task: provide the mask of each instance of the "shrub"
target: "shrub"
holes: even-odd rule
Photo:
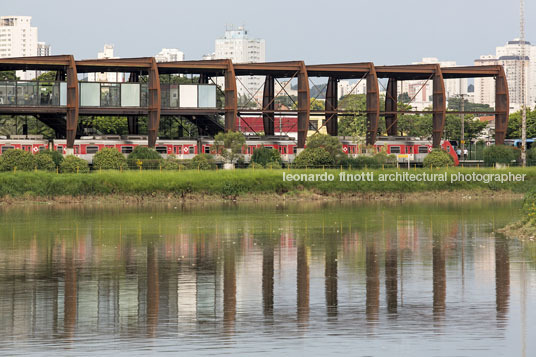
[[[342,149],[342,145],[338,139],[339,138],[329,135],[316,133],[307,139],[307,148],[310,149],[322,148],[327,151],[332,158],[337,162],[341,160],[343,156]]]
[[[252,162],[265,166],[269,163],[277,163],[281,166],[281,157],[279,152],[272,148],[262,147],[254,150],[251,158]]]
[[[231,131],[226,133],[222,132],[218,133],[215,137],[214,146],[215,153],[219,154],[225,159],[227,163],[234,163],[242,156],[242,148],[245,143],[245,138],[243,134],[239,132],[233,132]]]
[[[306,148],[298,155],[294,161],[294,165],[297,167],[311,167],[332,166],[336,164],[335,159],[326,149],[319,147],[317,148]]]
[[[445,151],[440,149],[435,149],[425,156],[423,163],[423,167],[439,167],[454,166],[454,161],[452,156]]]
[[[63,173],[89,173],[89,166],[87,161],[73,155],[67,155],[62,161],[60,165],[60,171]]]
[[[163,161],[162,159],[154,160],[156,159],[132,159],[128,158],[127,161],[127,165],[129,169],[139,169],[140,165],[143,169],[159,169]]]
[[[175,158],[173,157],[168,157],[168,158],[162,161],[162,169],[165,170],[179,170],[179,169],[181,166],[180,162]]]
[[[40,154],[44,154],[49,155],[52,159],[55,165],[56,166],[60,166],[60,165],[63,160],[63,156],[60,152],[46,149],[48,150],[41,151]]]
[[[130,160],[161,160],[162,158],[160,154],[155,150],[154,149],[142,146],[138,146],[134,148],[134,149],[128,156],[129,161]]]
[[[493,145],[484,149],[483,153],[484,163],[487,165],[494,165],[498,163],[503,164],[508,164],[515,160],[515,156],[514,152],[513,147],[502,145]]]
[[[53,171],[56,169],[56,165],[51,155],[50,154],[41,152],[41,153],[36,154],[34,157],[36,167],[40,170]],[[63,156],[62,159],[63,161]]]
[[[93,166],[98,169],[116,169],[125,168],[127,165],[126,158],[117,150],[113,148],[104,148],[94,155],[93,162]]]
[[[527,160],[533,164],[536,163],[536,146],[533,146],[532,148],[527,151]]]
[[[2,159],[0,162],[0,171],[13,171],[16,166],[16,170],[25,171],[30,171],[35,169],[35,160],[34,155],[29,152],[17,149],[13,149],[5,151],[2,155]]]
[[[188,163],[188,167],[191,169],[195,169],[206,170],[214,169],[216,168],[216,164],[214,159],[212,155],[206,154],[198,154]]]

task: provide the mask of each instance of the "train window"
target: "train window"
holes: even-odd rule
[[[6,151],[11,149],[15,149],[14,146],[2,146],[1,149],[1,153],[7,152]]]
[[[63,146],[57,146],[56,151],[61,152],[62,154],[63,150]]]
[[[297,148],[295,145],[293,148],[293,154],[296,154],[297,152]]]
[[[43,152],[46,148],[47,147],[41,146],[39,148],[39,152]]]
[[[400,146],[391,146],[390,149],[390,153],[393,154],[400,153],[401,151],[401,150]]]
[[[189,150],[188,154],[189,153],[190,154],[194,154],[194,152],[195,150],[193,146],[191,146],[188,148]]]
[[[428,147],[424,146],[419,146],[418,151],[419,154],[427,154],[428,152]]]
[[[121,151],[123,154],[127,154],[132,153],[133,149],[133,147],[131,146],[123,146],[121,147]]]
[[[86,153],[89,154],[93,154],[97,153],[99,149],[98,150],[98,146],[87,146],[86,149]]]
[[[182,147],[180,146],[175,146],[175,153],[179,155],[182,154]]]
[[[361,151],[362,154],[365,154],[366,152],[366,148],[362,148]]]
[[[74,154],[79,154],[79,146],[74,146]]]
[[[155,148],[158,153],[161,154],[167,154],[167,147],[165,146],[158,146]]]
[[[210,146],[206,145],[205,147],[204,145],[204,153],[206,154],[210,154]]]
[[[287,147],[283,146],[282,149],[282,153],[285,154],[287,153]]]

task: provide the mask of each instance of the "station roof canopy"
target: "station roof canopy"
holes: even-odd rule
[[[345,79],[362,78],[366,74],[370,72],[374,65],[370,62],[366,62],[364,63],[355,63],[333,64],[310,65],[306,65],[308,74],[311,77],[332,77],[336,78]]]
[[[162,62],[157,63],[160,74],[204,74],[218,76],[223,76],[225,72],[229,67],[231,61],[224,59],[220,60],[213,60],[191,61]]]
[[[72,56],[66,55],[59,55],[55,56],[46,56],[24,57],[0,58],[0,65],[3,70],[40,70],[45,71],[64,70],[70,63]]]
[[[141,58],[115,59],[100,59],[80,60],[76,61],[77,71],[78,73],[107,72],[141,72],[147,74],[152,62],[152,57],[143,57]]]
[[[297,72],[301,69],[303,65],[303,61],[288,61],[286,62],[280,62],[258,63],[246,63],[234,64],[234,67],[236,76],[259,75],[271,75],[277,77],[283,78],[287,78],[295,76]]]

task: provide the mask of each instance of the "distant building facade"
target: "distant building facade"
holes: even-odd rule
[[[51,56],[52,54],[50,45],[45,43],[46,42],[37,42],[37,56]]]
[[[91,82],[125,82],[125,77],[124,73],[108,72],[99,72],[97,73],[88,73],[87,80]],[[105,44],[103,50],[103,51],[98,52],[97,57],[99,59],[118,59],[121,58],[114,55],[114,44]]]
[[[156,55],[155,56],[155,60],[158,62],[171,62],[184,61],[184,53],[178,49],[168,48],[164,48]]]
[[[38,27],[31,27],[31,16],[2,16],[0,19],[0,58],[11,57],[19,57],[38,56]],[[29,80],[34,79],[36,74],[35,71],[17,71],[17,76],[24,80]]]

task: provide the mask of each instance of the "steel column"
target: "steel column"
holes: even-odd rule
[[[387,135],[392,136],[397,136],[397,113],[393,113],[397,111],[397,78],[389,78],[387,87],[386,91],[385,104],[385,112],[391,112],[391,114],[385,114],[385,122],[387,131]]]
[[[326,129],[328,134],[332,136],[338,136],[338,117],[336,113],[338,105],[338,85],[337,87],[338,80],[333,77],[329,77],[326,90],[325,111]]]
[[[227,60],[227,68],[225,72],[225,87],[224,91],[225,95],[225,131],[236,131],[236,123],[238,108],[237,97],[236,82],[236,78],[233,64],[231,60]]]
[[[274,95],[274,77],[271,75],[267,75],[265,81],[263,93],[263,104],[262,102],[263,110],[263,124],[265,135],[274,135],[275,129],[274,131],[275,114],[273,111],[275,110]]]
[[[158,68],[155,59],[151,57],[150,63],[148,92],[149,90],[148,127],[148,146],[151,148],[155,148],[156,140],[158,133],[160,119],[161,105],[161,91]]]
[[[367,124],[366,145],[373,145],[375,142],[378,129],[380,108],[379,90],[378,85],[378,80],[375,68],[373,64],[370,64],[370,69],[366,79],[367,81],[367,96],[366,100],[367,118]]]
[[[509,94],[507,82],[504,69],[501,65],[499,74],[496,78],[495,85],[495,110],[497,113],[495,116],[495,145],[503,145],[507,129],[509,116]]]
[[[67,103],[66,128],[67,148],[72,149],[74,145],[78,125],[79,107],[79,88],[78,81],[76,64],[73,56],[69,56],[69,64],[67,68]]]
[[[446,99],[444,83],[442,72],[440,66],[437,64],[433,78],[433,148],[439,148],[441,143],[441,139],[443,132],[445,122],[446,112]]]
[[[308,76],[307,70],[304,62],[300,62],[300,67],[298,77],[298,136],[298,140],[297,142],[298,148],[304,148],[306,140],[309,127],[310,103],[310,92]]]

